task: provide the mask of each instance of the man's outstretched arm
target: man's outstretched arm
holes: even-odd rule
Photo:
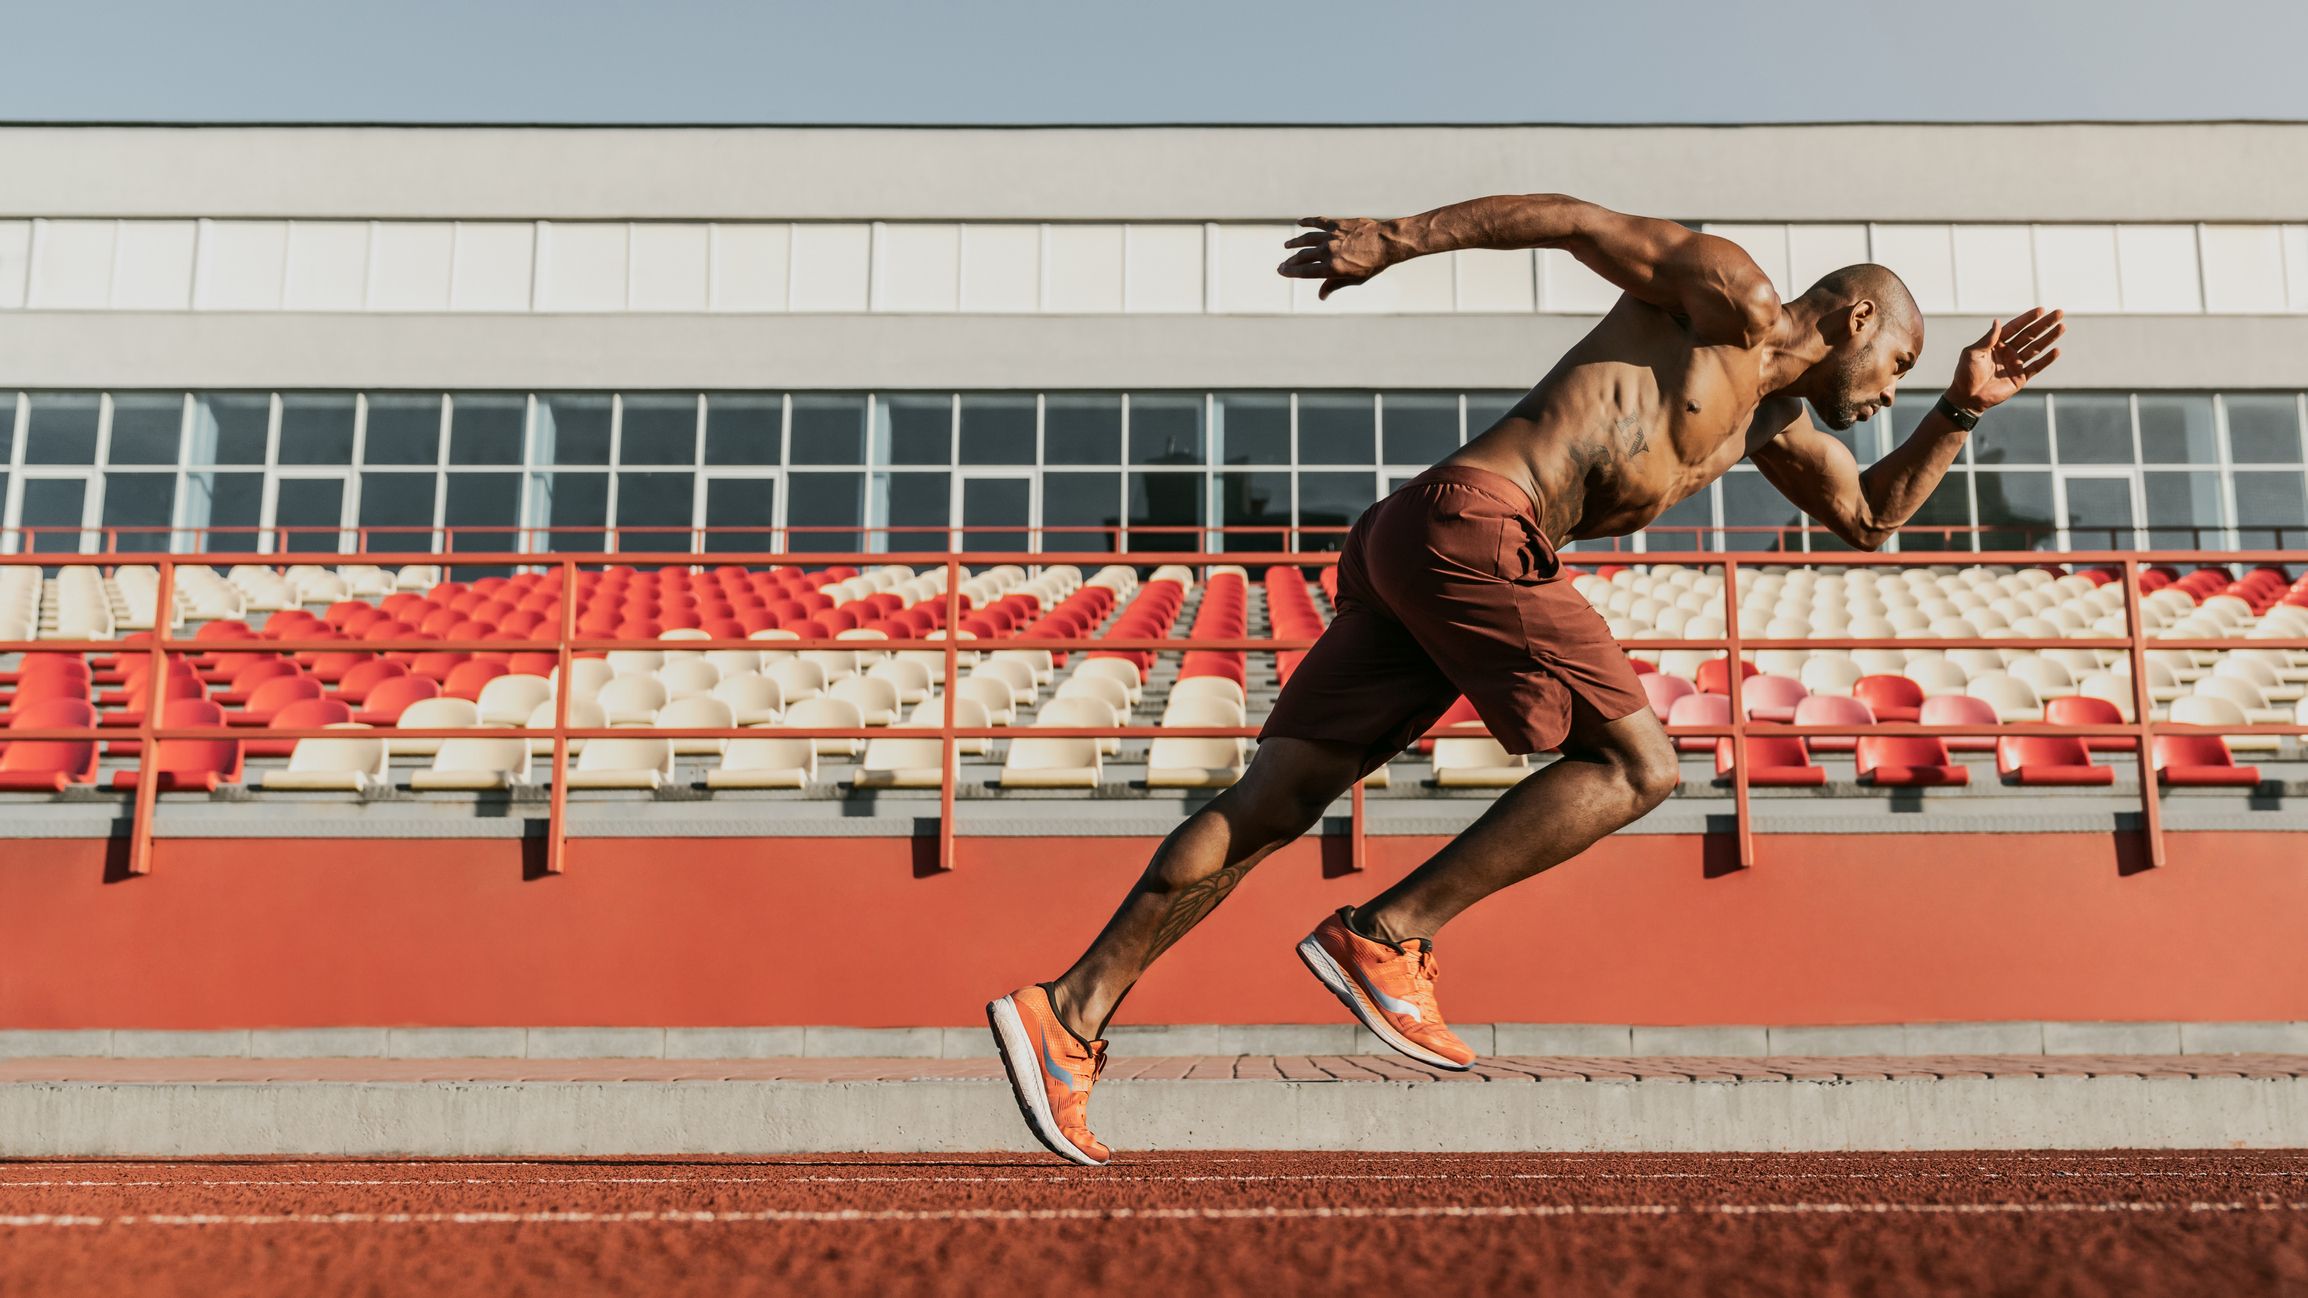
[[[1720,343],[1752,345],[1777,317],[1781,303],[1767,276],[1737,244],[1666,220],[1628,215],[1558,193],[1484,197],[1393,220],[1309,218],[1300,223],[1315,228],[1284,245],[1300,250],[1279,267],[1286,277],[1323,279],[1322,295],[1371,278],[1387,266],[1419,256],[1462,249],[1560,248],[1632,296],[1689,319],[1699,336]]]
[[[1748,457],[1779,492],[1850,545],[1875,551],[1920,508],[1958,455],[1969,432],[1935,410],[1927,415],[1904,441],[1863,472],[1843,442],[1813,425],[1799,400],[1789,414],[1785,399],[1772,399],[1759,408],[1757,418],[1782,424],[1769,439],[1756,446]],[[1981,413],[2010,398],[2059,356],[2055,342],[2065,332],[2061,312],[2038,307],[2005,324],[2000,321],[1963,353],[1946,395],[1957,408]]]

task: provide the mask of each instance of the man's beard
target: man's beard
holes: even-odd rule
[[[1833,403],[1817,411],[1830,428],[1837,431],[1847,430],[1859,422],[1860,402],[1850,395],[1857,387],[1856,374],[1859,368],[1859,357],[1850,357],[1838,361],[1831,379],[1831,390],[1836,394]]]

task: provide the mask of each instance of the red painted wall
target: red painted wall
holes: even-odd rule
[[[575,842],[566,876],[524,879],[521,845],[497,841],[163,841],[153,875],[107,881],[107,844],[90,841],[0,841],[0,1028],[213,1028],[339,1025],[974,1025],[988,997],[1059,971],[1100,926],[1153,843],[1120,839],[965,839],[955,873],[917,875],[918,844],[867,840],[598,840]],[[1483,904],[1442,936],[1443,1005],[1459,1021],[1788,1024],[2007,1019],[2308,1020],[2308,855],[2298,834],[2173,834],[2168,867],[2141,871],[2134,839],[2100,834],[1764,837],[1758,869],[1722,872],[1727,840],[1628,835]],[[1268,862],[1151,973],[1121,1012],[1122,1022],[1330,1022],[1340,1011],[1298,965],[1290,947],[1325,911],[1366,897],[1434,850],[1438,840],[1373,839],[1369,874],[1335,873],[1340,844],[1301,843]]]

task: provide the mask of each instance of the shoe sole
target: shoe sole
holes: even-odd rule
[[[1011,997],[1005,996],[987,1005],[988,1020],[1018,1107],[1032,1134],[1052,1153],[1084,1166],[1103,1166],[1105,1162],[1091,1157],[1060,1133],[1042,1083],[1039,1059],[1024,1023]]]
[[[1413,1042],[1402,1034],[1369,1002],[1352,976],[1310,935],[1298,944],[1296,952],[1313,975],[1344,1004],[1361,1023],[1384,1043],[1413,1060],[1450,1071],[1467,1071],[1472,1065],[1450,1060]]]

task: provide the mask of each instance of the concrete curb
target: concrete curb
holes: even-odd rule
[[[1231,1148],[1444,1151],[1815,1151],[1913,1149],[2271,1148],[2308,1146],[2308,1077],[2005,1076],[1977,1078],[1743,1082],[1548,1080],[1538,1084],[1116,1080],[1098,1090],[1099,1133],[1120,1150]],[[374,1156],[425,1157],[1033,1151],[1004,1081],[926,1079],[876,1082],[700,1081],[650,1082],[21,1082],[0,1086],[0,1153],[14,1157]]]

